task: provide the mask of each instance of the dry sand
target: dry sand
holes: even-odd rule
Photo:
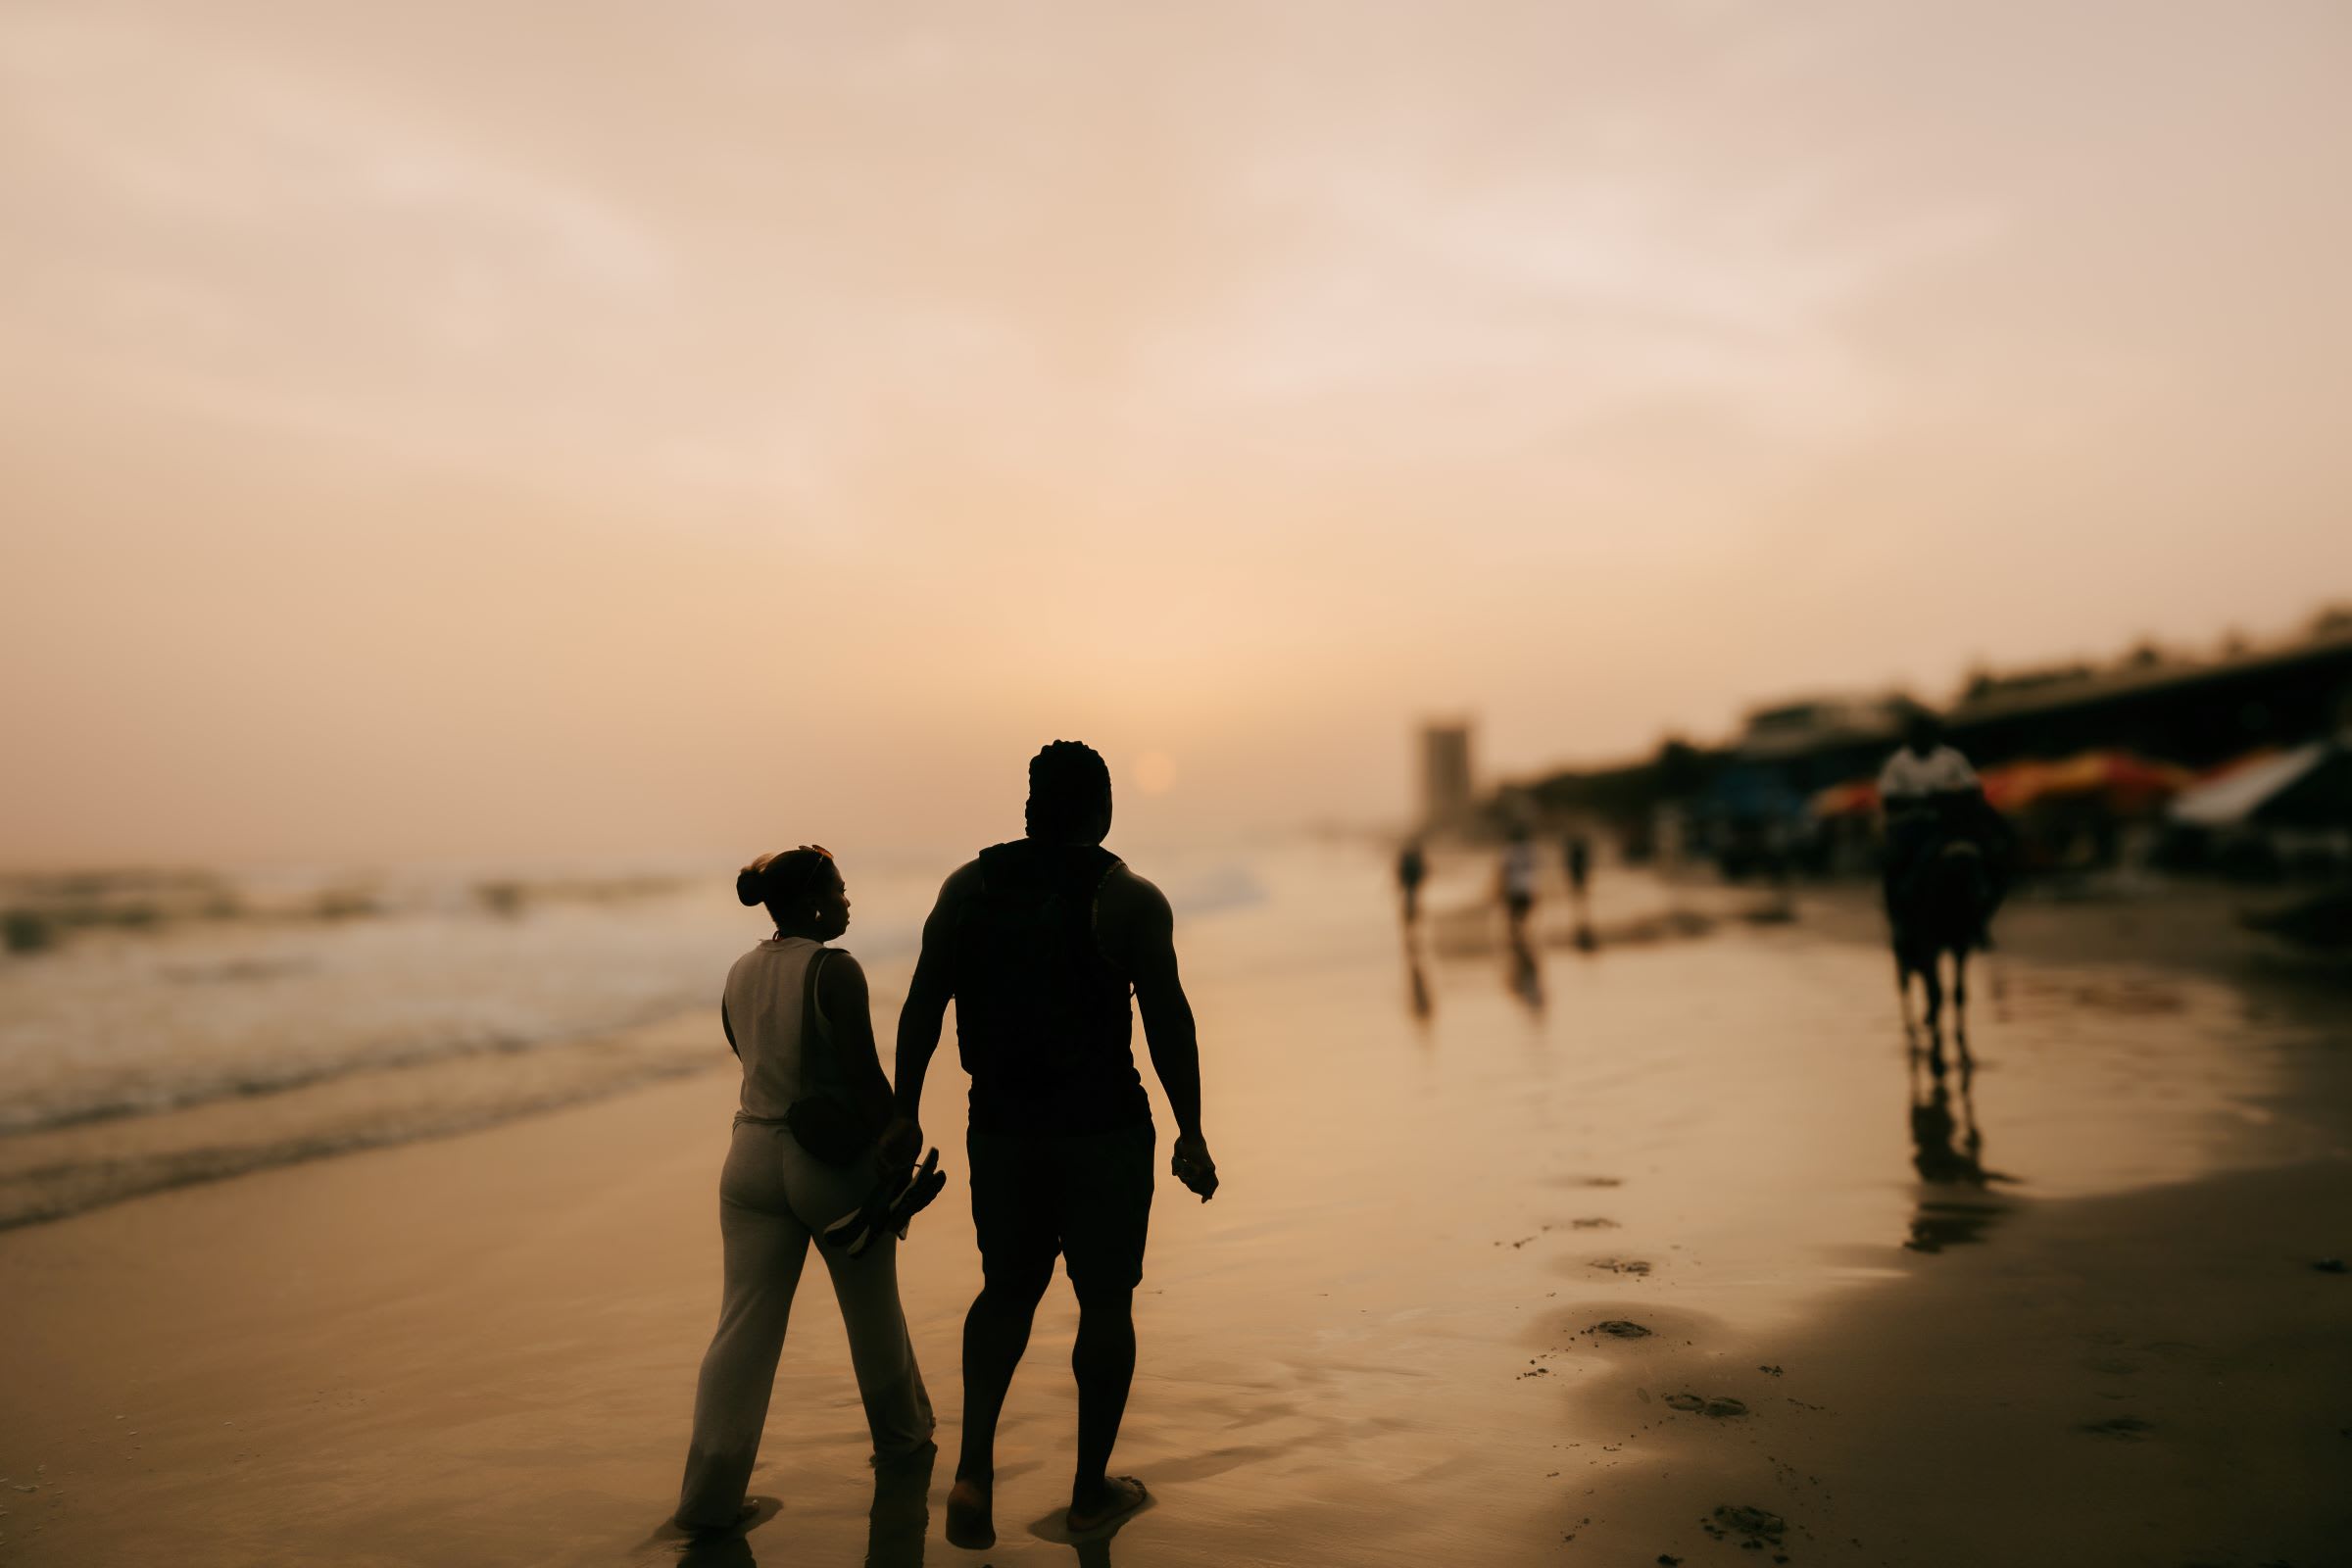
[[[1268,904],[1181,934],[1207,1046],[1209,1127],[1227,1188],[1203,1207],[1163,1178],[1139,1319],[1143,1361],[1117,1465],[1150,1481],[1159,1500],[1104,1544],[1056,1542],[1074,1411],[1065,1360],[1075,1313],[1057,1286],[1013,1391],[1000,1454],[999,1548],[963,1553],[939,1536],[944,1459],[922,1509],[876,1501],[835,1309],[817,1275],[804,1288],[754,1489],[782,1504],[744,1539],[694,1552],[691,1563],[1757,1563],[2312,1565],[2352,1562],[2352,1278],[2312,1267],[2352,1250],[2344,1001],[2334,993],[2008,948],[1972,1020],[1981,1164],[2017,1181],[1920,1182],[1917,1095],[1879,953],[1794,924],[1545,957],[1543,1006],[1525,1005],[1486,955],[1433,965],[1430,1017],[1414,1017],[1376,870],[1334,857],[1278,879]],[[165,1193],[0,1238],[0,1562],[62,1565],[662,1563],[696,1364],[717,1303],[714,1187],[733,1088],[718,1071],[502,1127]],[[959,1178],[903,1254],[907,1309],[953,1454],[958,1321],[977,1273]],[[927,1114],[954,1166],[960,1077],[943,1057]]]

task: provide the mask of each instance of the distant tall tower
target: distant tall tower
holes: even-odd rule
[[[1441,830],[1462,826],[1472,817],[1474,805],[1470,723],[1466,720],[1447,720],[1426,723],[1421,731],[1422,770],[1421,823],[1424,828]]]

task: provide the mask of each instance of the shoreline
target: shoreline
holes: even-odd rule
[[[0,1232],[56,1222],[146,1196],[375,1149],[457,1136],[631,1092],[678,1076],[719,1070],[728,1060],[708,1060],[704,1048],[720,1034],[715,1008],[695,1008],[647,1024],[523,1052],[488,1050],[402,1066],[342,1071],[314,1082],[248,1095],[222,1096],[160,1113],[90,1118],[0,1137]]]

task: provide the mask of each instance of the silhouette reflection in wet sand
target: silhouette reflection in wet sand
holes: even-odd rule
[[[677,1562],[684,1568],[756,1568],[757,1560],[747,1537],[781,1511],[781,1501],[775,1497],[756,1494],[746,1498],[742,1516],[730,1529],[689,1532],[669,1520],[656,1530],[650,1541],[655,1544],[677,1546]]]
[[[1112,1568],[1111,1543],[1134,1517],[1156,1508],[1158,1498],[1148,1496],[1138,1508],[1122,1516],[1107,1526],[1080,1533],[1071,1529],[1064,1510],[1057,1509],[1031,1522],[1027,1527],[1028,1534],[1038,1540],[1069,1546],[1074,1551],[1077,1568]]]
[[[1983,1161],[1984,1141],[1973,1100],[1974,1059],[1964,1030],[1954,1034],[1958,1089],[1956,1116],[1940,1035],[1930,1034],[1923,1050],[1919,1031],[1906,1029],[1913,1165],[1921,1181],[1934,1191],[1922,1193],[1905,1247],[1914,1251],[1936,1252],[1950,1246],[1980,1242],[1984,1231],[2006,1211],[2005,1204],[1952,1194],[1952,1188],[1983,1195],[1994,1184],[2014,1183],[2018,1178],[1984,1168]]]
[[[928,1500],[938,1450],[934,1445],[919,1454],[877,1468],[874,1494],[869,1515],[865,1568],[921,1568],[929,1520]]]
[[[1510,951],[1508,966],[1508,986],[1513,995],[1533,1011],[1542,1011],[1545,1001],[1542,971],[1536,955],[1532,949],[1514,942]]]
[[[928,1503],[938,1452],[935,1443],[909,1455],[876,1465],[864,1561],[865,1568],[922,1568],[930,1515]],[[656,1541],[679,1542],[678,1568],[758,1568],[750,1533],[777,1515],[782,1505],[775,1497],[750,1497],[745,1518],[732,1530],[687,1535],[670,1525],[656,1533]]]
[[[1434,1015],[1434,1002],[1425,967],[1418,947],[1408,944],[1405,950],[1408,1001],[1411,1013],[1415,1019],[1425,1023]]]

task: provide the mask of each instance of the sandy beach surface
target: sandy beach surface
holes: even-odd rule
[[[1378,861],[1340,848],[1270,860],[1261,899],[1179,930],[1203,1042],[1208,1129],[1226,1186],[1202,1206],[1163,1175],[1138,1314],[1141,1366],[1115,1467],[1146,1478],[1157,1500],[1106,1542],[1061,1540],[1075,1406],[1066,1362],[1076,1312],[1057,1284],[1014,1386],[1001,1441],[997,1548],[956,1550],[939,1533],[960,1401],[957,1329],[977,1278],[959,1152],[961,1077],[947,1047],[925,1111],[955,1177],[903,1251],[904,1296],[947,1449],[927,1487],[875,1486],[834,1302],[814,1271],[805,1280],[753,1490],[773,1502],[746,1535],[687,1549],[663,1533],[719,1281],[714,1189],[735,1085],[711,1019],[712,1070],[499,1126],[160,1193],[0,1236],[0,1563],[46,1564],[2114,1564],[2253,1568],[2352,1563],[2352,1277],[2324,1265],[2352,1251],[2352,1008],[2340,984],[2248,960],[2212,907],[2019,906],[1939,1080],[1910,1053],[1860,894],[1799,899],[1793,921],[1740,919],[1753,898],[1603,876],[1592,954],[1574,950],[1556,898],[1533,988],[1458,915],[1413,980]],[[874,966],[878,1028],[889,1030],[904,959]],[[1437,902],[1465,906],[1481,872],[1465,866]]]

